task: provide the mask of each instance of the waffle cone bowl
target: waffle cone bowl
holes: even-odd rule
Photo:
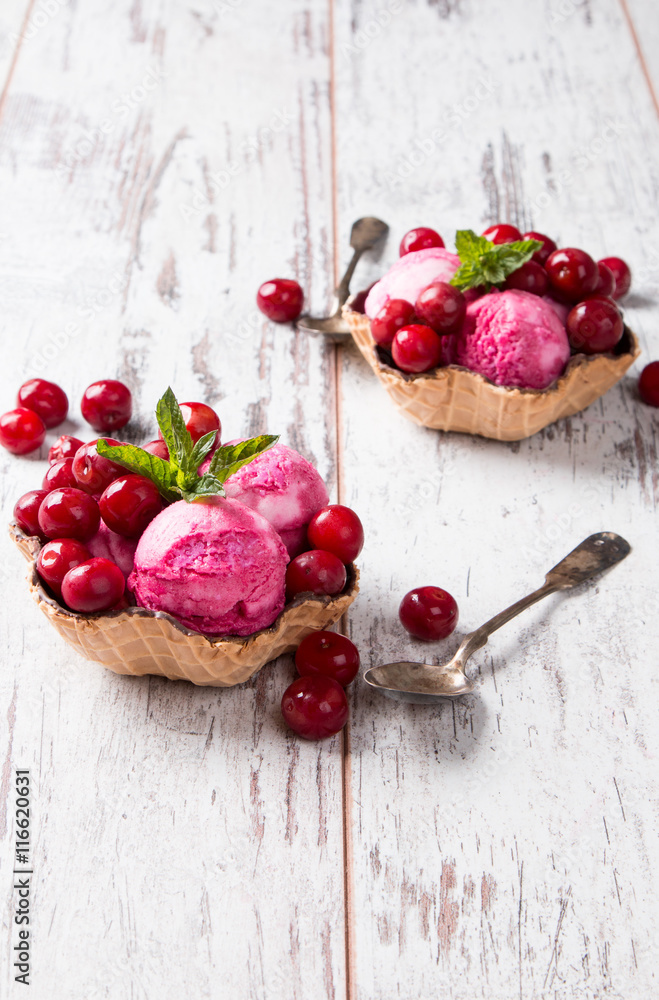
[[[545,391],[497,386],[481,375],[459,366],[451,365],[421,375],[408,375],[385,364],[371,333],[370,320],[365,314],[353,311],[349,303],[342,311],[355,343],[399,410],[409,419],[428,428],[467,433],[504,441],[514,441],[527,438],[557,420],[575,414],[590,405],[619,381],[640,354],[637,338],[627,326],[616,352],[589,356],[577,354],[571,358],[562,376]]]
[[[271,626],[250,636],[210,638],[185,628],[168,614],[136,607],[94,615],[81,615],[64,608],[44,589],[36,572],[36,560],[41,544],[37,538],[25,535],[13,524],[9,533],[29,564],[28,580],[32,596],[57,632],[81,655],[121,674],[140,676],[149,674],[190,681],[197,685],[226,687],[245,682],[265,664],[279,656],[294,651],[306,635],[335,623],[348,609],[358,593],[358,570],[348,566],[348,579],[343,592],[335,596],[299,596],[287,605]]]

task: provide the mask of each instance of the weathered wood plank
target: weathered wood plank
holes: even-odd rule
[[[253,6],[126,2],[64,7],[20,54],[1,125],[0,172],[10,242],[1,244],[4,343],[8,346],[1,402],[6,409],[19,382],[42,370],[65,386],[75,404],[89,381],[110,374],[125,378],[135,391],[137,410],[130,437],[139,441],[154,435],[153,405],[168,382],[182,398],[202,398],[218,407],[227,437],[273,429],[312,458],[335,488],[334,373],[331,348],[264,322],[253,306],[257,283],[279,272],[299,275],[319,309],[327,298],[330,210],[327,14],[292,3],[261,7],[255,23]],[[343,859],[340,740],[314,746],[286,736],[277,705],[292,672],[289,659],[272,665],[240,690],[214,691],[155,680],[120,679],[66,650],[27,598],[20,559],[5,544],[4,633],[9,636],[1,684],[14,735],[5,767],[31,766],[35,777],[34,990],[54,997],[309,996],[340,996],[344,988]],[[39,481],[46,463],[3,457],[3,504],[7,520],[15,497]],[[276,45],[278,61],[262,57]]]
[[[516,446],[417,429],[398,416],[356,352],[348,351],[342,367],[346,498],[368,521],[363,594],[350,616],[351,633],[368,663],[449,655],[459,636],[432,647],[405,639],[397,619],[398,601],[410,587],[434,582],[453,591],[461,607],[460,635],[539,583],[543,573],[585,535],[604,528],[621,531],[634,545],[633,556],[604,580],[566,598],[552,598],[509,626],[473,661],[480,680],[476,694],[440,708],[399,705],[356,688],[351,733],[356,998],[485,997],[489,999],[652,996],[655,979],[656,857],[655,684],[637,669],[654,662],[658,626],[652,615],[657,488],[656,419],[637,401],[633,377],[588,411]],[[377,4],[337,4],[337,86],[340,229],[346,233],[353,216],[373,210],[392,224],[392,236],[382,265],[362,268],[364,286],[397,254],[397,239],[412,225],[432,224],[450,240],[457,227],[481,227],[500,218],[554,234],[564,243],[628,257],[638,276],[628,316],[651,351],[658,271],[648,266],[656,234],[657,122],[619,4],[577,5],[567,19],[514,0],[508,4],[465,3],[388,5],[388,21]]]

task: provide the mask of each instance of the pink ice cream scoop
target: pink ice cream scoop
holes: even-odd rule
[[[127,580],[133,569],[135,552],[139,540],[126,538],[112,531],[102,520],[95,535],[85,544],[92,556],[106,558],[114,562],[121,570]]]
[[[209,635],[247,635],[270,626],[285,605],[285,573],[288,555],[279,535],[264,517],[235,500],[213,496],[191,503],[179,501],[164,509],[148,526],[139,540],[135,557],[135,566],[128,583],[139,605],[151,610],[167,612],[188,628]]]
[[[364,308],[367,316],[372,320],[390,299],[401,299],[414,304],[420,293],[432,283],[438,281],[449,282],[460,265],[459,257],[443,248],[430,248],[405,254],[394,264],[383,278],[374,285],[367,296]]]
[[[308,547],[306,541],[306,528],[313,515],[330,501],[326,486],[314,466],[295,450],[280,443],[260,454],[228,479],[224,484],[227,496],[244,504],[266,518],[279,534],[292,558]]]
[[[540,297],[521,290],[488,293],[468,305],[462,331],[453,338],[451,361],[483,375],[497,385],[539,389],[545,389],[562,373],[570,356],[570,349],[566,331],[554,308]]]

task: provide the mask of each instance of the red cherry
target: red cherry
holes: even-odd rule
[[[73,473],[73,459],[69,458],[67,459],[62,459],[52,464],[47,471],[42,484],[44,490],[50,492],[55,489],[67,487],[76,488],[80,487]]]
[[[512,289],[517,289],[541,296],[547,294],[549,287],[549,280],[545,269],[532,258],[507,277],[503,287],[507,290]]]
[[[655,407],[659,407],[659,361],[654,361],[645,366],[640,376],[638,385],[641,398],[646,404]]]
[[[441,338],[428,326],[419,324],[413,324],[402,328],[397,332],[392,345],[392,353],[395,364],[404,372],[419,373],[427,371],[439,364],[442,356]]]
[[[0,444],[13,454],[20,455],[27,454],[40,448],[46,436],[46,428],[41,418],[37,413],[30,409],[23,407],[19,407],[0,416]]]
[[[313,549],[323,550],[334,554],[344,564],[352,563],[363,549],[364,533],[362,523],[356,513],[347,506],[336,504],[326,506],[316,513],[309,523],[307,530],[308,541]]]
[[[317,674],[312,676],[301,677],[294,681],[285,691],[281,703],[281,710],[285,721],[292,730],[303,738],[310,740],[327,738],[339,732],[347,722],[348,714],[348,701],[343,687],[330,677]]]
[[[265,282],[259,287],[256,300],[258,308],[272,321],[282,323],[291,322],[298,318],[302,310],[304,298],[302,289],[298,282],[292,279],[276,278]]]
[[[99,528],[100,518],[98,505],[94,499],[82,490],[71,488],[62,488],[51,491],[43,501],[39,510],[38,518],[41,531],[49,538],[74,538],[85,543]]]
[[[407,593],[401,602],[399,610],[400,621],[408,632],[416,638],[429,641],[445,638],[452,633],[458,621],[458,606],[454,599],[447,591],[435,586],[427,586],[414,589]]]
[[[132,396],[130,391],[121,381],[106,379],[91,384],[84,392],[81,403],[81,411],[84,418],[96,431],[105,432],[117,430],[125,426],[129,422],[132,412]]]
[[[163,508],[163,502],[157,487],[151,480],[140,475],[129,474],[116,479],[106,488],[99,501],[100,514],[107,527],[118,534],[128,538],[139,537],[147,526]]]
[[[520,231],[517,227],[507,224],[498,223],[490,227],[483,232],[482,236],[497,245],[520,241],[522,238]]]
[[[439,335],[448,335],[457,333],[461,329],[466,310],[466,298],[460,290],[445,282],[439,281],[432,283],[420,293],[415,303],[414,310],[420,321],[428,325]]]
[[[360,659],[358,651],[354,644],[342,634],[323,630],[311,633],[303,639],[295,654],[296,668],[301,676],[322,675],[330,677],[344,687],[353,681],[359,669]]]
[[[417,227],[407,232],[402,238],[399,249],[399,256],[401,257],[411,252],[415,252],[423,249],[434,248],[444,248],[445,244],[442,238],[435,230],[425,227]]]
[[[83,446],[83,441],[75,437],[67,435],[61,435],[51,447],[48,454],[48,459],[51,464],[62,459],[74,457],[78,449]]]
[[[371,332],[376,343],[385,348],[390,349],[394,337],[400,328],[411,323],[414,313],[414,308],[412,304],[404,300],[398,299],[392,299],[379,311],[371,322]]]
[[[96,557],[75,567],[67,572],[63,579],[61,589],[64,602],[73,610],[84,613],[92,613],[113,608],[121,599],[124,593],[125,581],[123,574],[117,565],[108,559]]]
[[[27,407],[38,414],[47,428],[53,428],[65,420],[68,412],[68,398],[62,389],[56,384],[40,378],[34,378],[24,383],[20,388],[18,394],[18,402],[19,406]]]
[[[73,472],[79,487],[94,495],[100,495],[113,480],[126,474],[125,468],[99,455],[97,451],[97,439],[83,445],[76,453],[73,462]],[[110,445],[118,445],[122,443],[111,438],[103,438]]]
[[[337,556],[330,552],[318,549],[314,549],[300,554],[289,563],[286,572],[286,593],[289,600],[299,593],[307,593],[334,595],[342,591],[346,583],[347,576],[345,566]]]
[[[609,297],[613,298],[613,294],[615,290],[615,279],[611,270],[601,261],[597,263],[598,271],[598,280],[593,295],[600,297]]]
[[[603,264],[610,269],[614,277],[615,287],[612,297],[617,300],[627,294],[631,286],[632,276],[630,268],[623,259],[616,257],[608,257],[601,260],[599,263]]]
[[[157,439],[142,445],[142,449],[167,461],[171,460],[170,459],[168,448],[163,439]]]
[[[13,516],[18,526],[23,533],[29,536],[45,537],[39,524],[38,515],[41,504],[48,494],[47,490],[33,490],[26,493],[17,500],[13,510]]]
[[[215,445],[220,444],[221,423],[217,413],[206,404],[198,402],[186,402],[179,405],[187,428],[195,444],[205,434],[214,431],[218,432],[215,439]]]
[[[569,302],[575,303],[583,299],[588,295],[593,293],[599,279],[599,273],[595,261],[585,252],[576,248],[564,248],[553,252],[548,259],[545,266],[552,288]]]
[[[91,554],[83,544],[71,538],[65,538],[48,541],[40,550],[37,560],[37,570],[40,576],[51,588],[57,596],[61,596],[61,586],[63,578],[69,570],[91,559]]]
[[[532,260],[544,266],[549,256],[557,249],[556,243],[547,236],[541,233],[533,231],[528,231],[521,236],[523,240],[533,239],[538,241],[543,244],[542,248],[536,251],[533,256]]]
[[[591,297],[575,305],[568,315],[566,323],[570,345],[573,350],[588,355],[613,350],[623,334],[624,325],[619,310],[612,299]]]

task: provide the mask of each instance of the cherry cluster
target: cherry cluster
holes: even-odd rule
[[[49,450],[49,468],[44,477],[41,489],[29,491],[18,500],[14,508],[14,519],[25,535],[38,537],[43,544],[37,559],[37,572],[54,596],[75,612],[90,613],[126,608],[129,602],[122,570],[111,559],[94,556],[87,547],[103,522],[111,531],[128,540],[136,540],[163,507],[164,502],[155,484],[144,476],[127,473],[125,468],[97,454],[97,439],[88,442],[63,434]],[[130,391],[122,383],[106,380],[89,387],[83,398],[82,413],[97,431],[124,427],[131,416]],[[216,413],[204,403],[189,402],[180,405],[186,425],[194,441],[212,430],[221,431],[220,421]],[[164,440],[158,439],[144,445],[145,449],[168,461],[169,453]],[[31,398],[34,407],[41,399],[55,397],[49,389],[39,399]],[[108,444],[119,445],[121,441],[105,436]],[[111,387],[104,395],[100,386]],[[54,386],[65,399],[64,391]]]
[[[621,311],[615,302],[628,292],[631,284],[631,271],[621,258],[611,257],[596,262],[584,251],[574,248],[558,249],[556,243],[544,234],[533,231],[522,233],[514,226],[500,223],[486,229],[481,235],[496,245],[532,239],[542,244],[530,260],[509,275],[502,286],[502,290],[516,289],[540,296],[547,296],[569,307],[566,327],[573,352],[591,354],[614,350],[622,336],[624,327]],[[390,353],[394,365],[406,373],[420,374],[448,363],[444,337],[460,332],[465,317],[468,297],[449,283],[437,281],[422,290],[415,303],[399,299],[390,300],[371,321],[372,336],[378,345]],[[400,256],[428,248],[446,246],[437,231],[420,226],[404,235],[400,245]],[[470,289],[468,296],[472,299],[484,293],[485,289]]]
[[[346,724],[349,712],[347,697],[344,689],[353,681],[359,669],[360,661],[358,650],[348,638],[341,634],[323,630],[310,634],[302,642],[295,653],[295,664],[300,676],[287,688],[282,697],[281,704],[282,715],[290,728],[299,735],[310,740],[327,738],[339,732]]]

